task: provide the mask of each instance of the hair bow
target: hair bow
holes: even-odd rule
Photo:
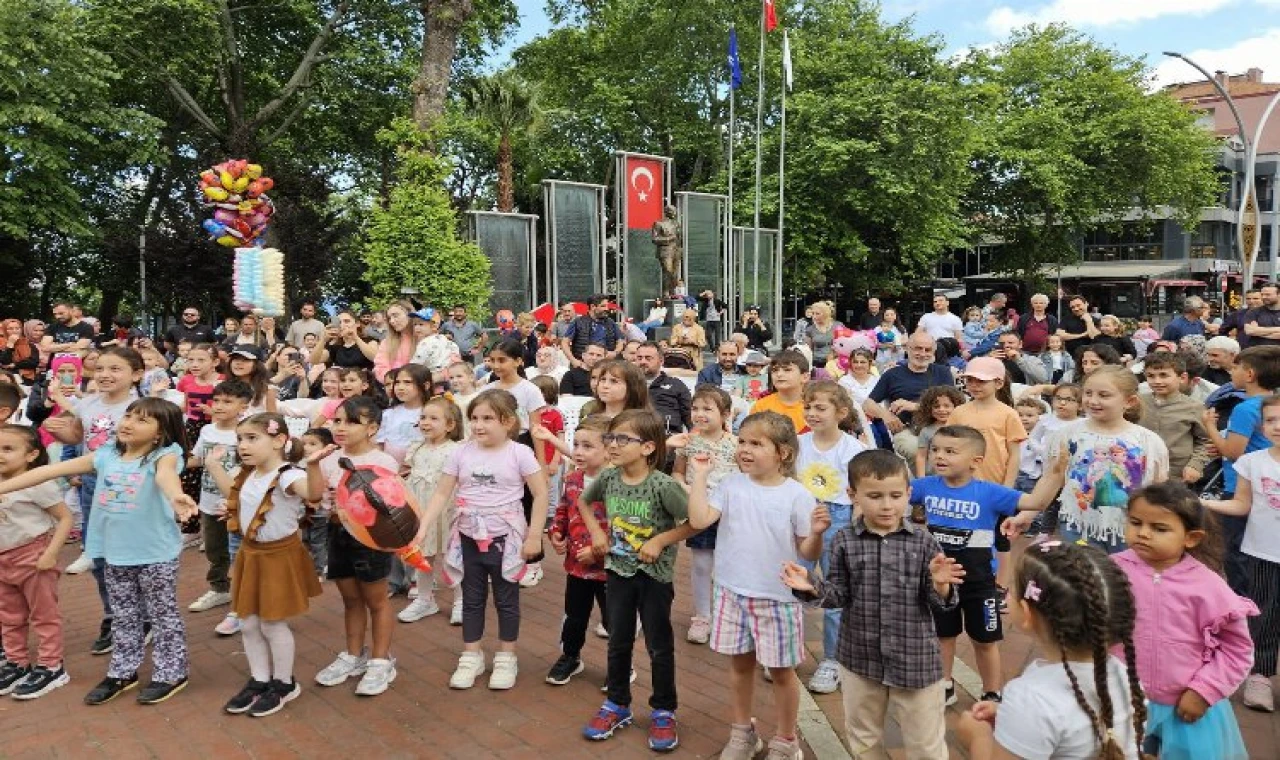
[[[275,419],[271,419],[267,421],[265,428],[268,435],[275,436],[280,432],[279,427],[279,422]]]
[[[1043,589],[1033,580],[1027,582],[1024,592],[1023,597],[1028,600],[1038,602],[1040,601]]]

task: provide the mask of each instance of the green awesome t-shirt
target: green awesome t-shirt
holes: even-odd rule
[[[659,581],[670,583],[673,579],[677,547],[674,543],[665,548],[654,563],[646,564],[639,559],[638,551],[648,540],[673,528],[687,518],[687,494],[674,479],[656,470],[637,486],[623,483],[621,469],[611,468],[602,472],[582,496],[587,502],[600,501],[605,502],[610,538],[610,549],[606,561],[606,569],[630,578],[640,569]]]

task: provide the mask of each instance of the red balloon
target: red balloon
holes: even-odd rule
[[[255,181],[261,184],[262,188],[261,192],[268,192],[274,188],[274,182],[272,178],[264,176]]]

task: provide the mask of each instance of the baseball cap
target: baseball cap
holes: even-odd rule
[[[747,352],[742,361],[742,365],[769,365],[770,361],[764,354],[756,350],[752,350]]]
[[[979,357],[970,360],[962,374],[963,377],[972,377],[984,381],[1004,379],[1006,375],[1006,369],[1001,361],[992,357]]]
[[[263,360],[262,353],[256,346],[246,345],[236,345],[229,353],[229,357],[237,357],[261,361]]]

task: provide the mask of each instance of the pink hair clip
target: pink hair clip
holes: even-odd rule
[[[1028,582],[1024,591],[1024,599],[1037,602],[1040,601],[1042,594],[1042,589],[1034,580],[1028,581]]]
[[[272,419],[267,422],[266,427],[266,431],[268,434],[273,436],[279,434],[279,424],[277,420]]]
[[[1038,544],[1038,546],[1041,552],[1047,552],[1054,548],[1062,546],[1062,542],[1057,540],[1052,541],[1045,541]]]

